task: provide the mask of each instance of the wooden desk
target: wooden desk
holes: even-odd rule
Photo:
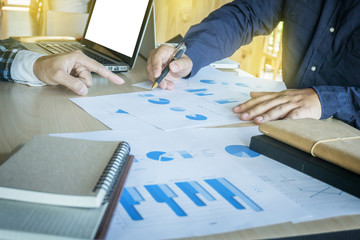
[[[50,86],[42,87],[30,87],[19,84],[4,82],[0,82],[0,159],[3,158],[19,144],[27,141],[35,135],[41,134],[71,132],[79,132],[101,130],[109,129],[107,127],[74,104],[67,98],[72,97],[80,97],[63,87]],[[335,218],[298,224],[285,223],[272,226],[256,228],[235,232],[190,239],[264,239],[298,235],[354,229],[360,229],[360,215]],[[95,76],[94,82],[94,86],[90,88],[88,96],[92,96],[122,93],[143,90],[136,87],[130,86],[134,83],[146,80],[145,65],[145,61],[140,57],[134,69],[126,74],[122,74],[126,81],[125,85],[119,86],[115,85],[106,80]]]

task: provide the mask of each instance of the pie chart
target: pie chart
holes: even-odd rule
[[[166,157],[166,152],[160,151],[151,151],[153,152],[148,152],[146,155],[149,159],[157,161],[170,161],[174,159],[173,157],[167,156]]]
[[[170,100],[163,98],[152,98],[154,99],[150,99],[147,101],[153,104],[165,105],[170,103]]]
[[[242,157],[253,158],[259,156],[260,154],[250,149],[246,146],[242,145],[230,145],[225,147],[225,151],[230,154],[237,157]]]
[[[200,121],[207,120],[207,117],[203,115],[199,114],[193,114],[191,115],[186,115],[186,119],[187,118],[191,120],[195,120]]]

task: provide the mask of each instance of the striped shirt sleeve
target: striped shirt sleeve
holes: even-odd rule
[[[19,50],[24,49],[19,43],[19,42],[14,39],[8,38],[10,39],[1,40],[0,43],[0,81],[13,81],[11,74],[11,67],[16,55],[17,54]]]

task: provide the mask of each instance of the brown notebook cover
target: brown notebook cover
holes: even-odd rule
[[[266,135],[313,155],[349,170],[360,175],[360,131],[347,124],[335,119],[320,120],[310,119],[296,119],[294,120],[281,120],[264,123],[259,126],[259,130]]]
[[[99,207],[112,187],[114,181],[113,174],[121,170],[122,166],[126,160],[124,154],[129,152],[129,147],[127,143],[123,142],[108,142],[65,138],[49,136],[36,136],[26,143],[17,151],[12,154],[7,161],[0,166],[0,198],[13,200],[24,201],[46,204],[77,207]]]
[[[7,239],[22,239],[44,237],[55,237],[77,239],[104,239],[113,215],[120,198],[125,182],[135,156],[130,155],[130,147],[126,142],[121,142],[122,147],[116,149],[120,151],[116,156],[122,155],[123,160],[118,174],[114,175],[114,186],[106,197],[106,201],[99,208],[92,208],[70,207],[55,205],[41,204],[23,201],[14,201],[0,198],[0,211],[3,216],[0,225],[0,235]],[[23,148],[19,148],[15,153]],[[32,222],[27,220],[32,218]],[[104,145],[98,145],[99,148]],[[69,139],[63,139],[66,141]]]

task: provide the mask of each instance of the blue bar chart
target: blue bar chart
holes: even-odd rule
[[[238,197],[242,200],[251,208],[255,211],[263,211],[263,209],[258,205],[250,198],[232,184],[227,180],[224,178],[220,178],[216,179],[210,179],[204,180],[226,200],[237,209],[244,209],[246,208],[233,197]]]
[[[191,181],[189,182],[179,182],[175,183],[197,206],[206,206],[206,204],[196,195],[198,194],[202,195],[206,200],[211,201],[215,201],[216,199],[197,182],[195,181]]]
[[[145,194],[141,194],[136,187],[127,187],[125,188],[120,202],[131,219],[135,221],[144,220],[143,216],[136,210],[136,206],[144,204],[149,204],[155,200],[157,206],[153,205],[151,207],[159,207],[161,205],[166,208],[169,208],[177,217],[185,217],[190,215],[193,213],[184,211],[185,204],[184,197],[190,199],[193,204],[193,207],[199,207],[206,208],[212,202],[212,206],[227,203],[229,203],[232,209],[237,210],[242,210],[249,209],[259,213],[264,210],[254,201],[242,191],[225,178],[213,178],[211,179],[204,179],[201,181],[186,181],[174,182],[173,185],[167,184],[160,184],[144,185],[141,189],[145,189],[151,195]],[[152,201],[148,201],[151,199],[144,199],[144,195],[152,196]],[[218,200],[222,198],[226,201],[218,202]],[[183,198],[179,196],[180,192],[181,190]],[[210,189],[216,190],[211,194]],[[205,187],[210,188],[208,191]]]
[[[157,202],[162,203],[166,203],[174,212],[177,216],[187,216],[187,215],[183,209],[177,204],[175,200],[173,199],[177,197],[177,196],[173,190],[166,184],[158,184],[154,185],[144,185],[147,190]]]
[[[137,205],[139,205],[141,201],[144,201],[144,199],[141,195],[137,190],[136,188],[132,187],[128,187],[123,190],[122,196],[120,200],[120,202],[132,220],[136,221],[141,220],[143,220],[143,218],[135,208],[134,206]]]
[[[177,152],[185,159],[189,159],[194,157],[187,151],[183,150],[182,150]]]
[[[215,80],[211,80],[203,79],[205,80],[200,80],[201,83],[210,84],[216,84],[216,81]]]
[[[209,96],[214,95],[213,93],[209,93],[208,90],[209,89],[203,88],[199,89],[192,89],[184,90],[190,93],[192,93],[196,95],[201,97],[204,96]]]
[[[222,99],[220,100],[215,100],[215,102],[219,104],[224,104],[233,103],[240,102],[238,100],[232,99]]]

